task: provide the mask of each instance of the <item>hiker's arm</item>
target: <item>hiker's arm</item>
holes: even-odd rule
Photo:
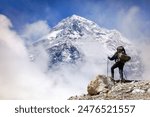
[[[117,51],[112,57],[108,57],[109,60],[115,60],[117,56]]]

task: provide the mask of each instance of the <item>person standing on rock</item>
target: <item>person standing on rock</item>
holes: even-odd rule
[[[118,46],[117,48],[117,52],[115,52],[115,54],[111,57],[108,56],[108,59],[112,61],[113,60],[115,60],[115,64],[113,64],[113,66],[111,68],[111,76],[114,81],[114,69],[119,68],[119,71],[121,82],[125,82],[125,80],[123,76],[123,70],[125,63],[126,62],[130,60],[131,58],[131,57],[127,55],[125,50],[123,46]]]

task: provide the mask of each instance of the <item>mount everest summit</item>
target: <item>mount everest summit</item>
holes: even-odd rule
[[[56,68],[55,70],[64,66],[72,65],[77,67],[78,70],[81,70],[82,67],[88,68],[88,71],[99,72],[106,74],[106,67],[110,68],[113,63],[114,62],[109,62],[107,67],[107,56],[112,56],[116,50],[117,46],[121,45],[125,47],[127,54],[131,56],[132,59],[125,66],[125,75],[130,78],[134,79],[142,75],[143,69],[144,69],[141,60],[139,53],[134,46],[135,45],[126,38],[121,35],[121,33],[116,30],[109,30],[101,27],[95,23],[82,17],[75,15],[66,18],[61,21],[54,27],[50,30],[49,34],[39,39],[35,42],[29,47],[30,57],[33,62],[35,62],[40,59],[44,62],[44,61],[48,61],[45,64],[45,71],[47,71]],[[46,59],[41,59],[43,55],[43,49],[47,55]]]

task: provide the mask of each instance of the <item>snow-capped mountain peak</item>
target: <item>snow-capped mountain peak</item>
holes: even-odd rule
[[[57,25],[53,28],[52,29],[48,35],[42,38],[43,39],[49,39],[51,42],[52,44],[52,40],[56,40],[54,42],[59,39],[59,41],[61,37],[63,41],[64,40],[73,40],[86,38],[90,38],[90,37],[94,38],[100,42],[103,43],[108,43],[109,46],[111,44],[112,49],[113,49],[118,45],[114,43],[116,45],[112,46],[112,41],[118,43],[120,43],[120,45],[126,45],[131,43],[126,39],[127,38],[122,37],[121,33],[120,33],[116,30],[110,30],[103,28],[99,26],[94,22],[84,18],[76,15],[72,15],[71,17],[66,17],[68,18],[64,19],[57,24],[59,25]]]
[[[95,23],[82,17],[76,15],[72,15],[74,16],[68,17],[60,22],[59,21],[58,25],[55,26],[52,31],[64,30],[63,31],[63,33],[67,34],[66,33],[76,34],[77,37],[77,35],[79,36],[83,36],[84,34],[84,32],[91,32],[89,33],[93,32],[89,29],[96,27],[98,27]]]
[[[78,23],[82,23],[90,25],[96,24],[95,25],[97,24],[95,23],[94,22],[80,16],[76,15],[72,15],[72,16],[66,18],[59,22],[58,25],[60,25],[64,23],[65,23],[65,24],[69,22],[69,24],[72,23],[77,22]]]
[[[70,17],[67,18],[69,19],[82,21],[90,21],[85,18],[80,16],[79,16],[75,14],[74,14]]]
[[[82,17],[75,15],[70,16],[72,17],[68,17],[59,22],[56,26],[51,29],[50,33],[35,43],[33,44],[35,48],[39,45],[44,47],[48,54],[50,59],[49,62],[49,67],[53,67],[52,66],[60,63],[75,64],[81,61],[83,62],[86,58],[87,57],[94,62],[98,60],[105,60],[106,56],[111,54],[112,55],[116,50],[117,46],[123,45],[127,51],[132,56],[132,63],[134,63],[134,65],[129,64],[128,67],[128,71],[132,74],[134,71],[135,75],[137,70],[138,70],[139,75],[141,70],[142,69],[140,59],[134,46],[129,40],[122,36],[120,32],[116,30],[109,30],[101,27],[94,22]],[[96,53],[101,53],[101,55],[99,55]]]

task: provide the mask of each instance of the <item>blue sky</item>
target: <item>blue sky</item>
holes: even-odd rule
[[[50,27],[51,27],[55,26],[58,22],[64,18],[65,18],[74,14],[76,14],[96,22],[98,24],[103,27],[105,27],[111,29],[116,28],[114,29],[122,30],[119,25],[123,25],[118,23],[124,20],[123,18],[127,18],[126,15],[127,14],[131,11],[132,14],[132,7],[133,9],[134,14],[133,12],[134,17],[133,20],[138,19],[138,23],[142,23],[147,22],[146,24],[141,24],[143,29],[141,30],[146,30],[146,33],[150,33],[144,28],[147,27],[142,25],[149,25],[150,17],[150,1],[148,0],[0,0],[0,14],[6,15],[12,22],[14,27],[16,30],[20,30],[25,24],[35,22],[39,20],[46,20],[48,23]]]

